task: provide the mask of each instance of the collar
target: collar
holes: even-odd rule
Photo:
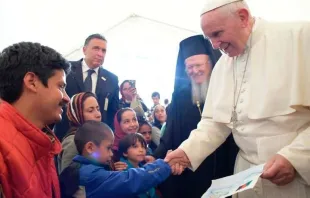
[[[85,59],[83,59],[82,62],[82,73],[87,72],[90,68],[89,67],[85,61]],[[98,76],[99,67],[101,66],[97,67],[98,68],[93,69]]]
[[[254,18],[254,23],[252,28],[252,32],[249,37],[247,41],[246,46],[244,51],[241,55],[247,54],[249,51],[249,50],[253,45],[254,39],[253,37],[254,33],[257,29],[258,24],[259,22],[259,18]]]
[[[48,127],[42,130],[38,128],[30,122],[18,112],[16,108],[15,108],[10,104],[4,101],[2,101],[0,105],[0,116],[7,121],[7,123],[13,127],[28,140],[29,144],[33,147],[35,158],[38,159],[49,154],[55,155],[60,153],[61,149],[61,145],[59,141],[54,134]]]
[[[137,168],[133,166],[127,158],[126,160],[123,156],[122,158],[121,156],[120,161],[126,163],[128,165],[126,170],[132,168]],[[140,162],[138,166],[141,167],[142,165]]]

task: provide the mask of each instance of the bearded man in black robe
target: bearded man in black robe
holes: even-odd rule
[[[201,116],[207,94],[209,81],[213,67],[221,55],[218,50],[214,50],[209,42],[201,35],[197,35],[188,38],[180,42],[180,46],[176,70],[175,85],[171,103],[169,107],[166,127],[160,143],[153,156],[155,158],[164,158],[168,150],[173,150],[179,147],[180,144],[189,137],[191,131],[197,128],[197,124],[201,120]],[[234,164],[237,152],[237,148],[232,137],[229,137],[223,145],[215,152],[205,160],[195,172],[187,169],[180,175],[169,177],[159,188],[164,198],[200,198],[203,194],[210,186],[212,180],[233,174]]]

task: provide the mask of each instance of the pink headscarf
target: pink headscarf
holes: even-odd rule
[[[118,111],[117,112],[114,117],[114,129],[115,127],[114,136],[114,143],[112,148],[114,151],[118,151],[118,148],[120,140],[121,140],[128,134],[126,133],[122,130],[119,122],[118,121],[117,116],[120,112],[120,111],[125,109],[121,109]],[[129,109],[129,111],[133,111],[134,113],[134,110],[130,108],[125,108],[127,112]]]
[[[120,110],[118,110],[114,117],[114,127],[115,129],[114,134],[115,138],[114,139],[114,143],[112,149],[116,151],[118,150],[118,147],[120,140],[124,138],[127,134],[122,130],[119,122],[118,121],[117,116]]]

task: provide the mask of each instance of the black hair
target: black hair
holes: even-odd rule
[[[123,108],[118,111],[116,115],[118,123],[122,122],[121,121],[122,116],[124,112],[129,111],[136,112],[131,108],[125,107],[127,108]]]
[[[169,102],[168,98],[167,100],[166,98],[164,101],[164,105],[165,103],[167,105]]]
[[[130,81],[128,80],[124,80],[120,85],[120,90],[121,92],[125,83],[130,83]]]
[[[50,47],[44,46],[38,43],[26,42],[20,42],[8,47],[4,49],[0,55],[0,97],[9,103],[12,103],[19,99],[22,94],[23,90],[23,79],[27,72],[33,72],[38,77],[45,87],[49,86],[48,85],[48,79],[53,76],[56,70],[63,70],[67,75],[69,72],[71,67],[69,62],[65,60],[63,56]]]
[[[100,145],[103,140],[107,139],[109,135],[113,135],[113,133],[110,127],[104,123],[98,121],[90,120],[85,122],[82,126],[77,129],[74,139],[74,141],[78,152],[81,156],[85,146],[88,142],[92,142],[98,146]]]
[[[140,142],[143,148],[147,149],[147,144],[144,138],[141,134],[137,133],[127,134],[121,141],[120,139],[119,145],[118,152],[120,156],[123,156],[123,153],[127,153],[128,149],[132,146],[133,146],[138,142]]]
[[[106,38],[102,35],[100,34],[91,34],[93,35],[89,35],[86,39],[84,43],[84,46],[87,46],[92,39],[99,39],[104,41],[107,42]]]
[[[151,127],[152,129],[152,125],[146,120],[138,120],[139,126],[139,130],[143,125],[147,125]]]
[[[158,97],[160,100],[160,96],[159,92],[153,92],[152,95],[152,99],[154,97]]]
[[[142,115],[137,115],[137,119],[138,123],[147,121],[147,120],[146,116]]]

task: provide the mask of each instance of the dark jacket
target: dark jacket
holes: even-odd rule
[[[157,146],[152,140],[148,146],[148,150],[151,154],[152,155],[155,150],[156,150]]]
[[[96,88],[96,94],[100,108],[101,113],[102,117],[102,122],[104,122],[110,126],[113,130],[113,122],[114,116],[118,110],[119,100],[119,94],[118,77],[104,68],[100,67],[98,71],[98,78]],[[85,91],[83,80],[82,67],[82,59],[78,61],[71,62],[72,66],[71,71],[66,79],[67,84],[66,91],[70,99],[74,95],[81,92]],[[65,107],[62,115],[63,119],[60,123],[56,124],[55,129],[56,136],[61,140],[69,129],[69,123],[68,119],[66,115],[66,109]],[[108,98],[108,106],[107,111],[104,110],[106,98]]]
[[[141,168],[133,168],[126,171],[108,171],[102,166],[82,156],[78,155],[73,159],[73,163],[62,172],[60,176],[60,181],[62,196],[64,198],[72,196],[79,188],[79,186],[83,186],[86,193],[86,197],[99,198],[103,197],[108,198],[135,198],[141,193],[146,191],[164,181],[171,173],[171,169],[169,165],[162,160],[156,160],[154,163],[148,164]]]

